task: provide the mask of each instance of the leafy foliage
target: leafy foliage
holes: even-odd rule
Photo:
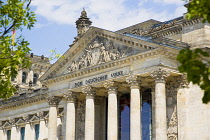
[[[204,90],[203,103],[207,103],[210,102],[210,81],[209,79],[210,75],[210,71],[209,64],[210,66],[209,57],[209,53],[200,49],[198,49],[198,48],[194,50],[186,49],[181,50],[178,56],[177,55],[177,59],[181,64],[178,68],[180,72],[183,72],[187,73],[187,78],[189,82],[190,80],[193,84],[197,84],[201,87],[200,88]]]
[[[210,64],[209,60],[210,60],[209,52],[201,49],[202,48],[198,48],[194,50],[190,50],[189,48],[180,51],[178,57],[177,55],[177,59],[181,64],[179,68],[178,68],[180,72],[183,72],[187,73],[187,77],[188,81],[194,83],[192,84],[197,84],[201,87],[200,88],[204,90],[204,95],[202,100],[204,104],[210,102],[210,79],[209,81],[210,75],[210,67],[209,69]],[[210,0],[190,0],[190,1],[188,5],[188,13],[186,14],[186,18],[189,19],[196,18],[198,17],[203,19],[203,22],[209,22],[210,24]]]
[[[30,50],[28,47],[29,43],[21,36],[17,37],[17,38],[13,45],[12,36],[12,30],[20,31],[25,27],[29,28],[30,30],[33,26],[36,20],[35,19],[35,15],[32,11],[31,13],[29,6],[31,2],[31,0],[0,0],[0,98],[9,98],[15,91],[14,85],[12,85],[11,80],[12,77],[16,77],[18,71],[25,68],[29,68],[30,66],[30,61],[28,57],[26,57],[27,53],[28,55]]]
[[[210,23],[210,0],[192,0],[189,4],[188,9],[188,13],[186,15],[187,18],[189,19],[197,17],[199,17],[203,19],[203,22],[207,22],[206,21]]]

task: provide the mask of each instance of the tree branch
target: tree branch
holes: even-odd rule
[[[8,33],[15,25],[16,24],[16,20],[15,19],[13,23],[8,29],[7,28],[1,36],[2,37]],[[32,0],[29,0],[28,5],[27,3],[26,9],[28,9],[30,5]]]

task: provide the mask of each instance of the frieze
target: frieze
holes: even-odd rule
[[[82,69],[90,66],[94,66],[100,64],[114,60],[115,60],[140,52],[140,50],[125,46],[121,45],[114,44],[114,43],[103,38],[100,38],[98,37],[88,45],[87,46],[84,51],[82,56],[77,59],[76,61],[72,61],[72,62],[68,68],[67,68],[69,72],[70,72]]]
[[[125,76],[129,74],[129,68],[125,67],[126,68],[122,68],[122,70],[118,71],[114,70],[116,71],[110,71],[109,73],[105,74],[99,74],[98,76],[94,76],[80,80],[75,81],[70,83],[70,89],[79,87],[87,85],[90,85],[94,83],[105,81],[111,79],[120,77]]]

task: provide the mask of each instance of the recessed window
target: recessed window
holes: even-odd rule
[[[24,71],[22,74],[22,83],[26,83],[27,75],[26,71],[25,73]]]
[[[25,140],[25,127],[21,127],[20,132],[20,140]]]
[[[33,76],[33,84],[37,84],[38,78],[38,74],[35,73]]]
[[[39,138],[39,133],[40,125],[39,124],[35,124],[35,140],[38,140]]]
[[[7,130],[6,135],[7,133],[7,140],[11,140],[11,130]]]

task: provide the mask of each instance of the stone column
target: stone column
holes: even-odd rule
[[[0,129],[0,139],[2,140],[6,140],[6,136],[7,138],[6,134],[6,130],[2,129]]]
[[[130,90],[131,88],[130,97],[130,140],[141,140],[142,138],[141,121],[141,101],[140,88],[137,80],[137,76],[133,75],[127,77],[126,81],[130,84]]]
[[[170,75],[169,74],[167,71],[160,69],[153,71],[150,76],[154,78],[155,80],[155,92],[154,96],[155,102],[154,100],[155,106],[155,139],[158,140],[167,140],[167,126],[166,109],[166,99],[165,82],[166,78]]]
[[[57,138],[57,107],[62,98],[61,97],[51,96],[47,98],[49,99],[48,100],[50,107],[49,111],[49,115],[48,130],[48,140],[56,140]]]
[[[108,131],[107,133],[108,137],[107,135],[108,140],[118,140],[118,110],[117,93],[117,87],[116,83],[112,81],[109,81],[104,84],[105,88],[109,89],[108,90],[108,126],[107,131]]]
[[[47,136],[48,132],[44,117],[43,112],[38,112],[37,115],[40,119],[40,127],[39,136],[39,140],[41,140],[46,139],[48,135]]]
[[[65,125],[64,130],[65,128],[64,133],[64,140],[75,140],[75,124],[76,126],[75,116],[76,114],[75,109],[76,93],[75,93],[71,91],[68,91],[70,92],[64,94],[64,96],[66,100],[65,112],[64,117],[64,123]]]
[[[94,140],[95,134],[95,107],[94,103],[95,91],[89,86],[87,86],[82,89],[82,92],[86,94],[86,98],[85,115],[85,140]]]

